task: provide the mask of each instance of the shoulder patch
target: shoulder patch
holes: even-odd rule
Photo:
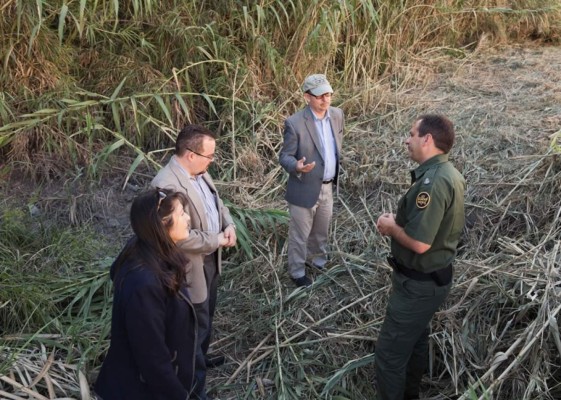
[[[417,195],[416,200],[416,206],[421,209],[422,209],[426,208],[429,204],[431,199],[429,193],[425,192],[421,192]]]

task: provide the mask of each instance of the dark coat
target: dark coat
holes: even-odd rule
[[[114,293],[110,348],[102,366],[95,388],[96,393],[104,400],[187,400],[194,384],[194,367],[197,338],[197,328],[195,311],[184,286],[177,295],[171,295],[161,284],[152,270],[137,260],[127,259],[119,269],[114,278]]]

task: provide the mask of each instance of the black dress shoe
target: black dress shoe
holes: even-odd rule
[[[309,287],[313,284],[312,283],[311,279],[304,275],[303,277],[297,278],[291,278],[294,283],[295,283],[297,287]]]
[[[223,365],[225,362],[225,357],[221,355],[216,355],[214,356],[205,356],[205,363],[207,368],[214,368]]]

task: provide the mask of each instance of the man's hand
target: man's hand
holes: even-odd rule
[[[225,237],[225,233],[224,232],[220,232],[218,235],[218,241],[219,247],[222,247],[227,245],[228,241],[229,240]]]
[[[303,157],[301,158],[303,159],[298,160],[296,166],[296,171],[300,173],[307,173],[311,171],[315,166],[315,161],[311,163],[307,164],[304,164],[307,158]]]
[[[390,237],[398,242],[403,246],[418,254],[423,254],[431,248],[431,244],[427,244],[414,239],[407,234],[404,229],[395,223],[395,214],[385,213],[379,217],[376,225],[378,230],[382,235]]]
[[[395,215],[390,213],[384,213],[378,218],[376,227],[381,234],[385,236],[392,236],[392,233],[396,226]]]
[[[236,231],[233,225],[228,225],[225,229],[223,233],[224,236],[227,241],[227,243],[223,246],[228,247],[232,247],[236,245],[237,238],[236,233]]]

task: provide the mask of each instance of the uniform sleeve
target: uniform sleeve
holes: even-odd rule
[[[125,307],[125,320],[127,335],[135,361],[141,373],[142,379],[158,398],[175,399],[187,399],[188,393],[179,380],[173,368],[171,355],[165,341],[165,334],[166,294],[163,288],[155,283],[139,283],[136,279],[126,283],[135,286],[130,288],[131,292]]]
[[[430,184],[426,184],[420,183],[407,199],[408,203],[407,208],[407,219],[408,223],[404,227],[405,233],[412,238],[425,244],[432,245],[433,241],[437,234],[446,210],[449,206],[453,194],[451,187],[446,183],[444,179],[437,179]]]

